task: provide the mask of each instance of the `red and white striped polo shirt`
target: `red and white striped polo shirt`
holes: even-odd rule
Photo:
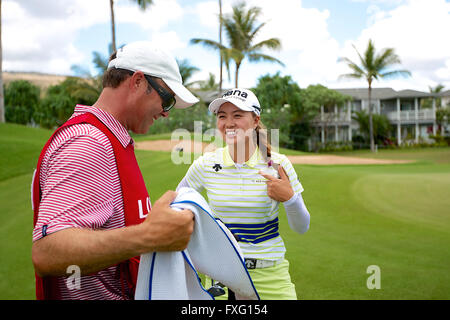
[[[105,230],[125,227],[123,196],[113,148],[108,138],[101,130],[90,124],[82,123],[63,128],[57,133],[49,146],[41,164],[40,178],[41,196],[38,219],[33,232],[33,242],[47,235],[68,228],[87,228],[95,230]],[[75,288],[69,289],[66,283],[66,277],[58,277],[58,285],[62,299],[123,299],[118,266],[112,266],[95,274],[95,276],[81,276],[80,290]],[[73,117],[88,112],[92,113],[105,125],[110,129],[124,147],[133,142],[127,131],[112,115],[98,108],[76,105]]]

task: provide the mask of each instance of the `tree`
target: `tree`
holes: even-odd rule
[[[203,81],[199,81],[199,89],[203,91],[215,91],[219,90],[219,88],[220,84],[217,84],[216,81],[215,76],[213,73],[209,73],[209,78]]]
[[[97,100],[100,88],[97,88],[91,84],[89,79],[85,79],[73,77],[69,77],[61,83],[56,85],[50,86],[47,90],[46,94],[39,104],[33,116],[36,123],[45,128],[53,128],[62,124],[72,115],[74,108],[76,104],[91,105]]]
[[[335,105],[340,108],[348,101],[352,98],[351,97],[343,94],[319,84],[315,85],[310,85],[305,89],[301,90],[300,98],[302,103],[297,110],[293,110],[294,114],[294,122],[299,125],[292,127],[297,130],[290,135],[296,140],[298,145],[302,146],[302,149],[306,150],[306,143],[312,132],[310,122],[320,114],[321,106],[325,109],[334,109]],[[327,115],[324,119],[325,136],[327,136],[328,130],[328,123],[334,120],[335,114],[334,112],[327,113]]]
[[[111,18],[112,38],[112,47],[114,53],[116,50],[116,44],[115,25],[114,5],[114,0],[110,0],[110,8]],[[153,0],[130,0],[137,4],[141,10],[145,11],[149,6],[153,4]]]
[[[281,49],[281,41],[277,38],[271,38],[254,43],[256,37],[259,33],[266,23],[257,24],[257,19],[261,13],[261,9],[257,7],[250,7],[247,11],[245,2],[241,2],[233,6],[233,14],[225,17],[223,22],[224,28],[229,40],[231,49],[230,52],[230,57],[235,63],[235,86],[238,87],[238,79],[239,69],[245,57],[251,62],[266,61],[278,63],[283,66],[285,65],[279,60],[271,56],[262,53],[261,50],[266,48],[274,50],[278,50]]]
[[[440,129],[440,132],[441,136],[444,136],[445,127],[445,123],[447,122],[450,117],[450,109],[446,108],[442,103],[442,99],[438,97],[437,97],[435,101],[436,101],[436,123]],[[442,92],[445,87],[441,84],[436,85],[438,86],[434,87],[429,86],[429,91],[437,96],[438,93]],[[430,107],[432,103],[432,100],[428,99],[424,99],[423,101],[422,99],[422,107]]]
[[[1,9],[2,5],[2,1],[0,0],[0,123],[4,123],[5,122],[4,93],[3,83],[2,70],[2,36],[1,38],[2,30],[2,23],[1,25],[2,11]]]
[[[270,129],[279,129],[279,145],[285,147],[289,147],[291,142],[290,135],[291,126],[293,119],[293,114],[297,114],[294,110],[300,110],[301,100],[300,89],[290,76],[282,76],[278,73],[272,76],[268,75],[263,76],[258,79],[257,87],[252,90],[258,98],[260,102],[262,110],[261,113],[261,120],[267,128],[270,134]]]
[[[191,43],[195,44],[199,43],[205,46],[219,51],[229,72],[229,63],[232,59],[235,64],[235,86],[238,87],[239,70],[243,60],[247,57],[250,62],[268,61],[278,63],[283,66],[285,65],[279,60],[260,51],[266,48],[276,50],[281,49],[281,41],[277,38],[271,38],[254,43],[257,36],[266,23],[257,24],[257,19],[261,13],[260,7],[250,7],[248,10],[244,1],[233,6],[233,14],[224,16],[221,20],[230,46],[227,47],[218,42],[212,40],[195,38],[191,39]]]
[[[222,44],[222,2],[223,1],[219,0],[219,42],[221,46]],[[220,55],[220,60],[219,79],[219,95],[222,91],[223,79],[223,58],[221,54]]]
[[[22,124],[30,124],[32,117],[40,99],[40,88],[25,80],[17,80],[9,83],[5,89],[5,118],[7,122]]]
[[[377,144],[386,144],[391,134],[391,125],[389,120],[386,115],[375,114],[371,117],[373,117],[373,131],[374,139]],[[369,117],[365,110],[353,113],[352,119],[358,122],[360,129],[361,133],[365,139],[369,140],[370,130]]]
[[[393,48],[388,48],[382,49],[380,53],[376,53],[375,47],[371,39],[362,57],[358,50],[353,46],[359,56],[360,64],[354,62],[348,58],[340,58],[339,61],[344,61],[351,70],[351,73],[341,75],[340,77],[360,79],[365,78],[368,84],[369,116],[369,131],[371,152],[375,152],[375,147],[373,129],[371,98],[372,85],[373,80],[377,80],[380,78],[387,78],[402,75],[412,75],[408,70],[392,70],[393,66],[401,63],[400,59]]]
[[[195,72],[199,71],[199,68],[196,67],[190,64],[189,60],[187,59],[180,60],[176,59],[179,68],[180,74],[182,78],[182,82],[186,87],[190,87],[194,82],[188,82],[188,80],[192,77]]]
[[[204,39],[194,38],[190,40],[191,45],[192,44],[201,44],[205,47],[210,49],[219,51],[221,68],[220,67],[221,71],[223,71],[223,67],[222,69],[223,64],[225,64],[227,71],[228,75],[228,79],[230,79],[230,73],[229,64],[230,60],[229,55],[230,49],[225,46],[220,42],[218,42],[214,40]],[[221,86],[219,83],[219,87],[221,88]]]

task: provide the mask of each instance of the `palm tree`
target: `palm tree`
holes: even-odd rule
[[[208,77],[207,79],[203,81],[199,81],[199,89],[205,91],[213,91],[222,90],[218,87],[221,85],[216,83],[215,75],[214,74],[210,72]]]
[[[1,17],[2,17],[1,13],[2,1],[0,0],[0,123],[4,123],[5,121],[4,102],[4,93],[3,86],[2,67],[2,45],[1,30],[2,32],[1,23]]]
[[[371,39],[370,39],[363,57],[355,47],[353,46],[359,57],[360,61],[360,65],[347,58],[340,58],[339,61],[345,62],[352,72],[350,73],[341,75],[340,77],[360,79],[364,78],[368,81],[369,119],[369,129],[371,152],[375,151],[371,100],[372,83],[374,79],[378,80],[380,78],[387,78],[401,75],[408,76],[412,74],[407,70],[392,70],[393,66],[401,63],[400,59],[393,48],[383,48],[380,53],[376,53],[374,45]]]
[[[434,87],[429,86],[429,92],[435,94],[441,93],[444,88],[446,87],[441,84],[438,84],[437,86],[433,88]],[[436,107],[439,109],[441,106],[441,98],[437,98],[436,101]]]
[[[189,60],[187,59],[180,60],[176,59],[179,68],[180,74],[182,78],[182,82],[184,86],[189,87],[196,82],[188,82],[188,80],[192,77],[195,72],[199,71],[199,68],[196,67],[190,64]]]
[[[235,86],[238,87],[238,82],[239,70],[243,60],[247,57],[250,62],[266,61],[275,62],[285,66],[282,62],[275,58],[261,52],[261,50],[266,48],[276,50],[281,49],[281,41],[277,38],[272,38],[255,43],[253,42],[265,23],[257,24],[257,19],[261,13],[261,9],[257,7],[251,7],[247,10],[245,2],[241,2],[233,6],[233,14],[222,17],[221,21],[229,42],[229,48],[213,40],[193,38],[190,42],[195,44],[200,43],[207,47],[219,50],[229,73],[229,63],[232,59],[235,63]]]
[[[116,44],[115,27],[114,8],[114,0],[110,0],[110,6],[111,18],[112,38],[112,47],[114,53],[116,50]],[[151,5],[153,4],[153,0],[130,0],[136,2],[140,9],[144,11]]]
[[[219,0],[219,42],[222,46],[222,2],[223,1]],[[220,62],[219,89],[219,93],[220,95],[222,91],[223,75],[223,58],[221,54],[220,57]]]

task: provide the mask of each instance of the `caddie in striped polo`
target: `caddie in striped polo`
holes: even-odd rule
[[[189,210],[175,211],[169,206],[177,193],[168,191],[152,205],[144,180],[134,154],[134,142],[128,132],[146,133],[150,125],[160,117],[168,117],[171,107],[186,108],[199,100],[183,86],[176,59],[148,42],[140,41],[125,45],[111,56],[108,68],[103,77],[103,90],[93,106],[77,105],[71,118],[55,131],[44,147],[39,158],[32,185],[32,200],[34,215],[32,258],[36,275],[36,299],[130,300],[134,298],[140,254],[154,251],[179,251],[186,248],[193,230],[193,214]]]
[[[303,188],[291,163],[285,155],[272,151],[260,119],[261,107],[257,98],[250,90],[237,88],[228,91],[221,97],[210,103],[209,108],[217,117],[217,128],[221,133],[227,146],[212,152],[208,152],[195,160],[177,188],[188,186],[200,191],[206,190],[209,204],[215,215],[227,226],[237,239],[246,259],[246,264],[261,299],[297,299],[296,292],[289,274],[289,264],[285,257],[286,248],[279,231],[279,202],[284,204],[291,229],[301,234],[308,230],[310,217],[301,195]]]

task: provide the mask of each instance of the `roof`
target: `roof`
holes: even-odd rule
[[[354,98],[360,100],[367,100],[368,98],[368,88],[352,88],[348,89],[334,89],[334,90],[346,95],[352,96]],[[389,88],[372,88],[372,96],[371,94],[372,99],[388,99],[391,97],[395,97],[396,93],[393,89]]]
[[[445,97],[443,96],[447,97],[450,96],[450,90],[448,90],[438,93],[438,96]]]
[[[371,94],[372,99],[383,99],[406,98],[411,98],[432,97],[436,95],[432,95],[434,94],[413,90],[406,90],[396,91],[391,88],[372,88],[372,96]],[[353,88],[349,89],[333,89],[343,94],[351,96],[355,99],[360,100],[368,100],[368,88]]]
[[[395,91],[394,89],[385,87],[387,88],[372,88],[372,99],[381,99],[383,100],[401,98],[424,98],[429,97],[450,96],[450,90],[449,90],[435,94],[413,90],[408,89],[406,90]],[[356,100],[368,100],[368,88],[339,88],[337,89],[332,89],[343,94],[348,95],[352,97]],[[209,103],[216,98],[222,96],[216,91],[194,91],[196,95],[204,101],[204,102]],[[226,93],[226,89],[222,91]]]
[[[208,104],[214,100],[215,99],[222,96],[217,90],[207,91],[196,90],[192,90],[194,94],[198,97],[203,101]],[[227,90],[223,90],[224,93]]]

